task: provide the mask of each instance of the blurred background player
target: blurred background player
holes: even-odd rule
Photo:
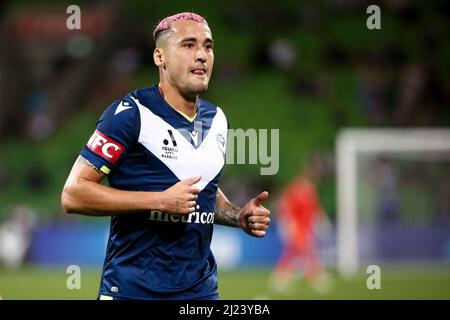
[[[19,269],[25,263],[30,246],[32,232],[37,220],[35,211],[31,208],[25,205],[18,204],[11,208],[8,219],[0,224],[0,267],[4,266],[11,269]]]
[[[281,194],[277,210],[277,220],[283,244],[283,250],[270,279],[270,283],[273,289],[281,292],[288,291],[297,271],[301,270],[306,281],[314,290],[320,293],[326,293],[331,287],[331,280],[322,266],[316,245],[316,238],[319,228],[323,232],[330,232],[330,222],[323,210],[318,196],[317,187],[326,171],[326,165],[323,157],[315,155],[293,180],[285,188]]]

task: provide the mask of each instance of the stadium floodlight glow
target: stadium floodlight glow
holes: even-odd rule
[[[360,250],[359,246],[358,223],[358,168],[357,157],[360,155],[389,152],[397,153],[432,152],[444,153],[444,156],[450,155],[450,129],[439,128],[431,129],[381,129],[344,129],[338,133],[336,144],[337,190],[337,215],[338,219],[337,228],[337,267],[340,274],[345,277],[353,276],[358,270],[360,263],[359,258]]]

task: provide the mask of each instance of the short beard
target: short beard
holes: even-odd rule
[[[184,88],[179,88],[179,91],[183,98],[187,100],[187,101],[191,101],[195,102],[197,98],[197,96],[207,91],[208,87],[208,83],[207,85],[201,88],[192,88],[188,86]]]

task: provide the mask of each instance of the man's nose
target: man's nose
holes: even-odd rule
[[[198,61],[204,63],[207,61],[207,56],[205,51],[203,47],[202,47],[198,49],[196,53],[196,61]]]

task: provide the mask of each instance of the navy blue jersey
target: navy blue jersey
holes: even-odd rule
[[[184,179],[196,176],[203,176],[195,186],[201,189],[196,205],[196,212],[186,215],[170,214],[153,210],[146,213],[130,213],[112,216],[99,294],[115,298],[158,299],[202,299],[217,296],[217,266],[210,248],[213,230],[214,212],[219,178],[225,162],[225,151],[228,125],[226,117],[220,108],[204,100],[199,99],[196,118],[192,122],[168,105],[156,86],[137,90],[119,101],[115,101],[103,114],[97,124],[95,132],[81,151],[81,155],[108,175],[110,186],[121,190],[144,191],[163,191]]]

